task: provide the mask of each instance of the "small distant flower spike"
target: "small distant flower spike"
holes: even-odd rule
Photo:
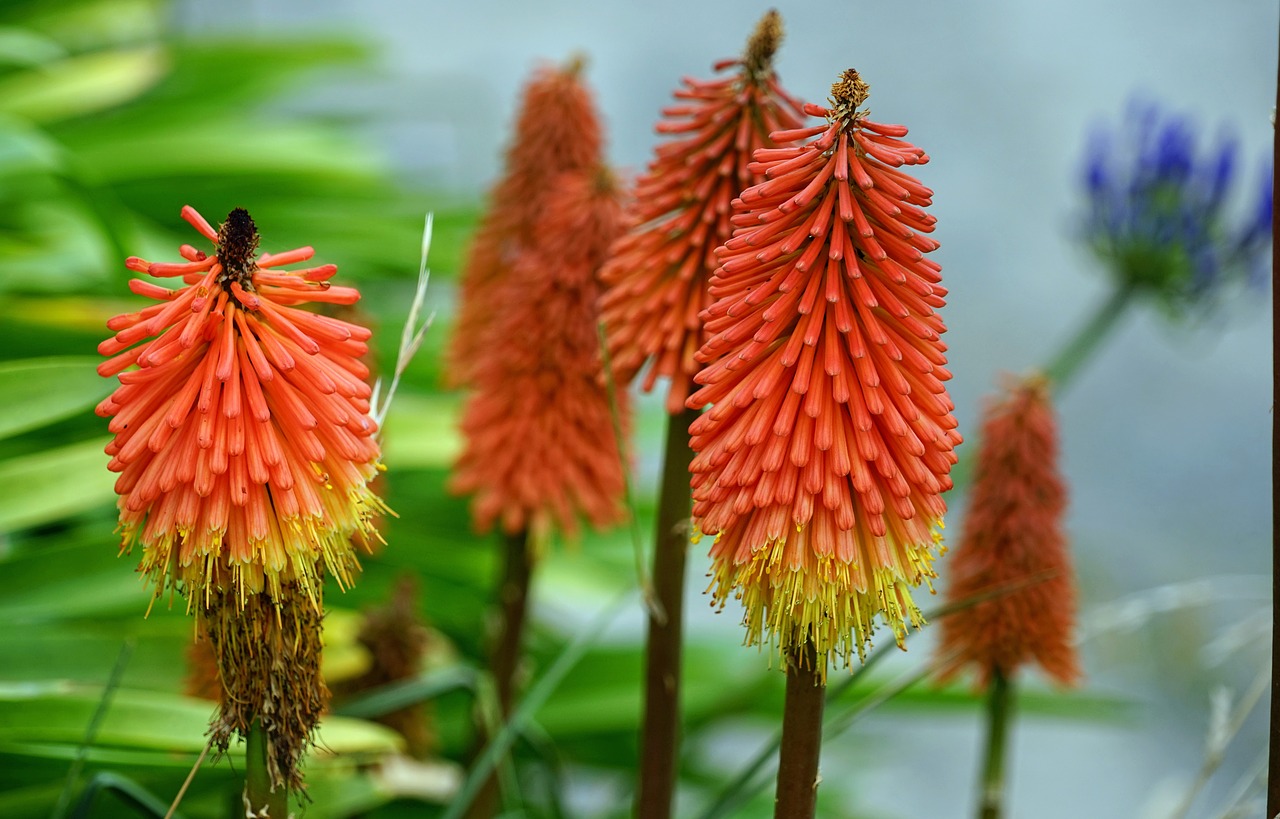
[[[472,513],[476,528],[485,532],[496,525],[508,535],[527,530],[541,537],[553,529],[574,534],[579,516],[600,528],[620,520],[624,481],[623,464],[615,436],[597,332],[599,284],[597,274],[607,248],[622,226],[622,190],[611,172],[599,169],[561,174],[544,197],[545,210],[538,223],[535,243],[518,260],[511,276],[489,291],[490,324],[476,349],[471,393],[463,410],[462,427],[466,442],[451,485],[456,492],[473,494]],[[625,417],[625,393],[615,396]]]
[[[827,122],[771,135],[778,148],[757,149],[751,171],[765,178],[734,201],[734,235],[720,251],[720,267],[710,282],[711,306],[703,312],[708,340],[698,354],[700,388],[687,402],[691,408],[713,405],[692,424],[694,519],[701,532],[717,536],[711,548],[714,598],[721,604],[732,594],[744,601],[748,644],[772,644],[785,656],[813,644],[822,680],[829,666],[862,655],[880,616],[901,644],[908,624],[923,623],[910,589],[930,578],[958,436],[946,387],[944,325],[936,310],[945,304],[939,266],[924,256],[938,245],[927,236],[936,221],[923,210],[933,193],[900,168],[928,161],[924,151],[904,141],[906,127],[872,122],[859,109],[868,88],[852,69],[833,86],[831,108],[806,104],[804,111]]]
[[[1083,224],[1084,237],[1119,285],[1155,298],[1175,314],[1211,301],[1231,279],[1265,280],[1271,236],[1272,181],[1269,165],[1254,203],[1241,223],[1233,217],[1230,200],[1237,176],[1239,144],[1232,136],[1223,136],[1211,150],[1200,151],[1192,119],[1163,113],[1155,105],[1134,103],[1120,132],[1098,127],[1088,140],[1083,179],[1089,207]]]
[[[311,247],[259,256],[257,227],[245,209],[234,209],[217,232],[193,208],[185,207],[181,216],[214,245],[212,254],[183,245],[184,263],[153,263],[131,256],[125,266],[154,277],[180,280],[183,286],[171,289],[136,278],[128,286],[157,304],[108,320],[115,335],[98,346],[107,359],[97,370],[105,377],[118,375],[121,386],[96,408],[110,420],[109,469],[117,474],[122,552],[141,547],[140,570],[150,578],[157,598],[167,589],[180,590],[208,633],[224,687],[222,712],[214,727],[214,740],[224,750],[232,732],[245,733],[258,718],[267,734],[273,781],[293,787],[301,785],[296,765],[327,695],[318,674],[319,632],[324,577],[331,574],[345,588],[360,569],[354,546],[379,537],[373,519],[387,509],[367,485],[380,468],[376,425],[369,416],[368,370],[361,362],[371,332],[357,325],[297,308],[306,302],[351,305],[360,298],[356,289],[330,285],[334,265],[281,269],[312,258]]]
[[[448,375],[455,385],[470,385],[471,364],[480,354],[479,339],[488,320],[489,289],[509,276],[518,259],[535,240],[535,229],[553,180],[563,172],[594,169],[603,159],[603,135],[591,95],[582,78],[585,60],[575,56],[564,67],[542,66],[525,87],[503,175],[490,194],[489,205],[472,240],[461,283],[460,304],[448,356]]]
[[[769,133],[797,128],[801,121],[800,104],[781,87],[771,63],[782,38],[782,23],[777,11],[768,11],[760,21],[741,58],[716,63],[717,71],[734,70],[731,75],[710,82],[688,78],[674,96],[682,103],[664,110],[656,131],[674,137],[658,147],[646,173],[638,179],[628,218],[631,230],[617,241],[602,275],[607,291],[601,302],[612,362],[620,383],[628,383],[650,362],[642,387],[650,391],[659,376],[671,379],[666,408],[672,415],[681,412],[700,366],[694,356],[704,341],[699,313],[710,304],[705,283],[717,265],[714,251],[731,237],[731,201],[744,189],[762,180],[749,167],[755,149],[774,146]]]
[[[1045,378],[1035,376],[1009,385],[1006,397],[987,405],[971,498],[960,543],[950,564],[948,602],[959,602],[991,592],[995,597],[955,611],[943,621],[939,656],[952,658],[940,673],[945,680],[968,668],[975,671],[983,689],[996,674],[1011,679],[1023,665],[1035,664],[1060,685],[1073,685],[1081,676],[1073,632],[1076,607],[1075,581],[1062,524],[1068,495],[1058,467],[1057,424]]]

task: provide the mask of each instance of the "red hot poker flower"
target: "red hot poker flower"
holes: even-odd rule
[[[684,104],[665,109],[656,131],[678,137],[659,146],[647,172],[638,179],[628,219],[632,230],[618,240],[601,275],[607,287],[600,310],[608,331],[610,355],[620,382],[627,383],[651,360],[642,388],[650,391],[659,376],[671,379],[666,408],[672,415],[681,412],[700,366],[694,356],[704,340],[699,313],[710,304],[706,281],[717,265],[714,251],[731,237],[731,202],[741,191],[762,179],[748,167],[755,149],[773,146],[769,133],[800,127],[800,104],[782,88],[771,65],[782,36],[781,18],[775,10],[762,17],[741,59],[717,62],[715,70],[736,69],[732,75],[711,82],[688,78],[674,96]]]
[[[470,384],[471,364],[481,353],[478,344],[488,320],[489,289],[509,276],[518,258],[534,241],[534,232],[553,182],[562,172],[594,169],[602,159],[603,135],[590,92],[581,79],[584,61],[574,57],[565,68],[541,66],[524,89],[511,145],[507,152],[505,173],[491,192],[489,206],[472,241],[462,279],[459,308],[449,353],[449,374],[456,385]]]
[[[939,655],[954,658],[941,672],[946,679],[972,666],[983,688],[996,673],[1010,679],[1021,666],[1035,662],[1057,683],[1071,686],[1081,675],[1074,643],[1075,582],[1063,528],[1067,489],[1058,470],[1057,426],[1046,380],[1035,376],[1010,385],[1005,399],[987,405],[969,509],[952,564],[948,601],[960,601],[991,591],[998,596],[957,611],[944,620]]]
[[[299,762],[329,696],[320,672],[320,620],[325,573],[348,586],[359,567],[352,541],[378,537],[371,518],[386,508],[367,486],[379,468],[379,448],[369,410],[368,370],[358,359],[367,352],[368,329],[296,308],[308,302],[350,305],[360,297],[354,288],[330,286],[334,264],[289,271],[280,268],[312,258],[311,247],[257,256],[257,229],[246,210],[234,209],[217,232],[193,209],[185,206],[181,215],[215,246],[213,256],[184,244],[185,264],[150,263],[132,256],[126,266],[155,277],[181,278],[185,286],[174,290],[134,278],[129,289],[159,303],[107,322],[116,335],[99,345],[99,353],[113,357],[98,368],[103,376],[119,375],[121,386],[97,408],[116,437],[107,448],[117,479],[123,551],[142,545],[140,568],[153,580],[157,597],[165,588],[181,587],[209,639],[222,689],[219,712],[210,730],[213,743],[224,753],[233,734],[263,733],[271,788],[302,788]]]
[[[722,603],[732,593],[744,600],[748,643],[774,643],[785,653],[812,641],[824,676],[829,663],[863,653],[879,614],[901,643],[908,622],[923,622],[909,590],[930,577],[955,447],[960,441],[946,388],[944,325],[936,310],[945,304],[938,265],[923,256],[938,246],[927,234],[936,221],[922,210],[933,194],[900,167],[927,162],[925,152],[902,140],[907,128],[873,122],[857,111],[868,88],[851,69],[833,87],[833,108],[805,105],[806,113],[829,119],[824,125],[771,135],[778,144],[813,138],[804,145],[757,150],[752,169],[766,178],[735,201],[734,236],[720,251],[721,266],[709,285],[714,302],[703,314],[708,340],[697,357],[705,363],[689,407],[713,406],[692,425],[694,518],[702,532],[717,535],[712,549],[715,599]]]
[[[579,514],[599,528],[620,519],[624,475],[604,379],[597,332],[599,284],[597,274],[609,243],[617,236],[621,223],[621,192],[613,175],[602,169],[590,173],[574,172],[559,176],[544,199],[547,207],[537,227],[537,243],[518,260],[513,275],[489,291],[490,328],[477,345],[472,394],[464,407],[462,426],[467,443],[456,467],[452,488],[461,493],[474,493],[472,512],[477,529],[487,530],[497,523],[507,535],[527,530],[543,536],[554,526],[572,534]],[[616,396],[625,415],[624,393]]]
[[[368,370],[358,359],[367,351],[368,329],[296,308],[305,302],[352,304],[360,297],[356,289],[329,285],[337,267],[330,264],[293,271],[279,268],[312,258],[311,247],[254,257],[259,237],[249,213],[236,208],[217,232],[193,209],[185,206],[181,215],[215,246],[212,256],[185,244],[180,250],[187,263],[150,263],[131,256],[129,269],[161,278],[181,278],[185,286],[174,290],[140,279],[130,280],[130,290],[159,303],[107,322],[116,335],[99,345],[99,352],[112,358],[98,367],[101,376],[119,375],[121,386],[96,408],[116,437],[107,448],[117,480],[124,551],[142,545],[141,569],[154,581],[156,594],[181,582],[191,604],[218,591],[230,592],[243,604],[246,596],[263,591],[278,599],[284,585],[294,584],[314,603],[319,599],[323,572],[348,585],[359,566],[350,539],[377,536],[370,519],[385,508],[366,486],[379,468],[379,448],[369,410]]]

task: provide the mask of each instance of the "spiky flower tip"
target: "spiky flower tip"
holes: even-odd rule
[[[473,494],[472,513],[477,530],[488,530],[496,524],[509,535],[526,530],[543,537],[553,528],[573,535],[580,516],[599,528],[617,521],[622,513],[623,465],[613,425],[611,400],[603,373],[597,327],[599,287],[597,275],[606,249],[621,228],[621,189],[609,171],[561,174],[545,198],[546,208],[536,232],[537,242],[518,262],[512,276],[490,292],[491,323],[477,348],[472,393],[465,404],[461,425],[466,442],[450,486],[456,492]],[[619,391],[613,399],[625,422],[625,393]]]
[[[457,386],[470,385],[471,364],[479,354],[478,339],[488,321],[489,288],[509,276],[518,258],[534,242],[534,232],[553,180],[566,171],[589,171],[602,161],[603,135],[591,93],[582,80],[584,60],[575,56],[563,67],[541,66],[524,88],[512,138],[506,156],[504,173],[491,191],[488,206],[472,240],[461,279],[460,308],[455,322],[446,368],[450,381]]]
[[[184,286],[172,289],[139,279],[130,280],[130,290],[159,303],[108,321],[115,335],[98,346],[110,359],[97,368],[102,376],[118,375],[121,386],[97,407],[115,437],[106,450],[116,479],[123,553],[141,547],[139,570],[149,576],[157,598],[167,589],[182,591],[212,642],[223,687],[223,713],[214,727],[214,740],[224,749],[231,731],[246,732],[255,716],[264,722],[278,784],[298,784],[295,763],[319,711],[310,704],[325,696],[318,675],[319,627],[324,577],[331,574],[345,588],[359,569],[355,544],[378,537],[372,518],[387,509],[367,485],[380,467],[363,356],[371,333],[365,328],[297,308],[304,303],[352,304],[360,297],[354,288],[330,286],[334,264],[289,270],[279,268],[312,258],[312,247],[258,255],[258,231],[247,211],[234,209],[217,232],[193,209],[185,206],[181,216],[214,245],[211,254],[183,244],[184,264],[152,263],[131,256],[126,267],[158,278],[180,278]],[[317,652],[315,676],[309,676],[310,661],[294,658],[303,650]]]
[[[956,611],[943,620],[939,656],[952,658],[940,673],[944,680],[972,667],[982,688],[997,673],[1011,678],[1022,666],[1035,663],[1060,685],[1077,683],[1081,673],[1073,636],[1076,601],[1075,582],[1063,528],[1067,489],[1058,468],[1057,424],[1046,379],[1037,375],[1009,384],[1006,396],[987,405],[969,507],[960,541],[950,565],[947,600],[955,603],[990,592],[994,597]]]
[[[732,236],[731,201],[744,189],[762,180],[749,166],[755,149],[774,146],[769,134],[801,125],[801,104],[782,89],[771,63],[782,37],[781,17],[771,10],[759,22],[742,58],[720,61],[714,68],[733,73],[710,82],[686,77],[674,96],[681,104],[665,109],[656,130],[673,138],[658,147],[646,173],[639,177],[627,218],[630,230],[616,242],[601,276],[607,288],[601,304],[611,357],[620,382],[629,382],[649,363],[642,387],[648,392],[660,377],[671,379],[666,408],[672,415],[682,411],[700,366],[694,356],[705,340],[699,315],[710,303],[706,282],[717,265],[715,250]]]
[[[731,594],[744,602],[748,644],[770,644],[784,654],[812,642],[823,679],[829,666],[863,656],[879,615],[901,644],[908,624],[923,623],[910,590],[935,575],[932,565],[959,438],[946,385],[944,325],[936,310],[945,304],[939,266],[924,256],[938,244],[927,236],[936,221],[924,211],[933,193],[900,168],[928,161],[924,152],[903,140],[907,128],[873,122],[857,109],[866,97],[866,84],[851,69],[834,85],[831,108],[805,104],[805,113],[826,118],[822,125],[772,134],[778,148],[757,149],[751,170],[765,178],[734,201],[734,235],[719,252],[721,265],[709,284],[713,303],[703,314],[708,338],[697,358],[706,365],[695,380],[701,387],[687,402],[691,408],[713,405],[692,424],[694,520],[701,532],[717,536],[711,548],[714,598],[721,606]]]

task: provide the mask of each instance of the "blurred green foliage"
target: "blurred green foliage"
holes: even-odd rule
[[[159,602],[144,619],[149,597],[128,558],[118,557],[112,477],[105,468],[105,423],[90,411],[113,387],[93,371],[108,316],[138,307],[125,288],[125,255],[173,261],[177,245],[195,238],[177,212],[190,203],[215,223],[234,206],[249,207],[273,250],[309,244],[365,290],[363,309],[383,340],[396,338],[411,293],[423,212],[436,210],[432,293],[447,293],[475,219],[476,204],[452,208],[449,197],[402,188],[371,149],[350,137],[342,120],[293,113],[288,95],[337,72],[359,70],[368,52],[352,41],[178,37],[168,30],[166,4],[149,0],[11,0],[0,7],[0,486],[0,816],[47,817],[61,795],[77,816],[135,816],[139,810],[115,795],[136,786],[169,803],[201,751],[212,703],[181,695],[193,625],[180,600]],[[488,540],[472,534],[466,504],[446,492],[447,469],[457,448],[457,396],[439,391],[437,365],[446,327],[437,323],[408,374],[386,428],[387,499],[400,515],[387,524],[387,548],[368,559],[359,584],[345,595],[330,591],[330,626],[352,621],[352,611],[382,602],[405,573],[420,579],[420,615],[435,629],[431,664],[470,679],[481,663],[494,559]],[[635,761],[641,673],[638,628],[624,641],[597,639],[516,742],[522,816],[566,816],[570,778],[605,787],[594,815],[626,816]],[[393,734],[363,719],[328,717],[309,767],[310,818],[432,816],[468,754],[474,692],[466,686],[429,686],[440,758],[407,779],[375,764],[398,748]],[[771,732],[781,699],[780,675],[769,672],[759,654],[705,639],[688,647],[686,692],[688,747],[696,750],[726,727]],[[552,552],[539,579],[539,594],[572,623],[635,583],[630,537],[622,529]],[[188,817],[225,817],[237,788],[236,762],[205,763],[181,806]],[[684,784],[690,805],[712,795],[730,776],[708,764],[706,752],[687,754]],[[532,635],[528,674],[536,679],[565,647],[568,629],[538,622]],[[330,628],[327,671],[363,663],[349,628]],[[968,696],[912,689],[902,703],[930,707],[973,702]],[[828,788],[822,815],[851,818],[857,809]],[[103,690],[125,641],[136,646],[113,692]],[[657,437],[662,414],[655,408],[636,423],[637,435]],[[772,815],[767,792],[739,809],[742,817]],[[642,484],[637,512],[647,533],[653,512]],[[1077,713],[1090,705],[1050,698],[1040,704]],[[104,696],[111,702],[90,741],[85,735]],[[386,341],[378,353],[385,372],[396,352]],[[68,784],[68,770],[80,755],[85,768]]]

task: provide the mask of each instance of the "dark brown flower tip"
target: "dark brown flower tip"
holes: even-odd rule
[[[589,63],[588,56],[583,52],[573,52],[566,61],[562,70],[565,75],[576,78],[580,78],[585,71]]]
[[[857,115],[857,109],[869,98],[869,86],[861,77],[855,69],[850,68],[845,70],[838,81],[832,85],[831,93],[832,109],[837,118],[847,123],[852,121]]]
[[[784,32],[781,15],[775,9],[770,9],[760,19],[748,42],[744,55],[743,64],[752,77],[759,78],[772,73],[772,59],[781,43]]]
[[[243,287],[249,287],[255,265],[254,260],[259,242],[259,235],[254,221],[245,208],[235,208],[229,214],[218,233],[218,260],[224,271],[222,279],[225,287],[232,282],[238,283]]]

